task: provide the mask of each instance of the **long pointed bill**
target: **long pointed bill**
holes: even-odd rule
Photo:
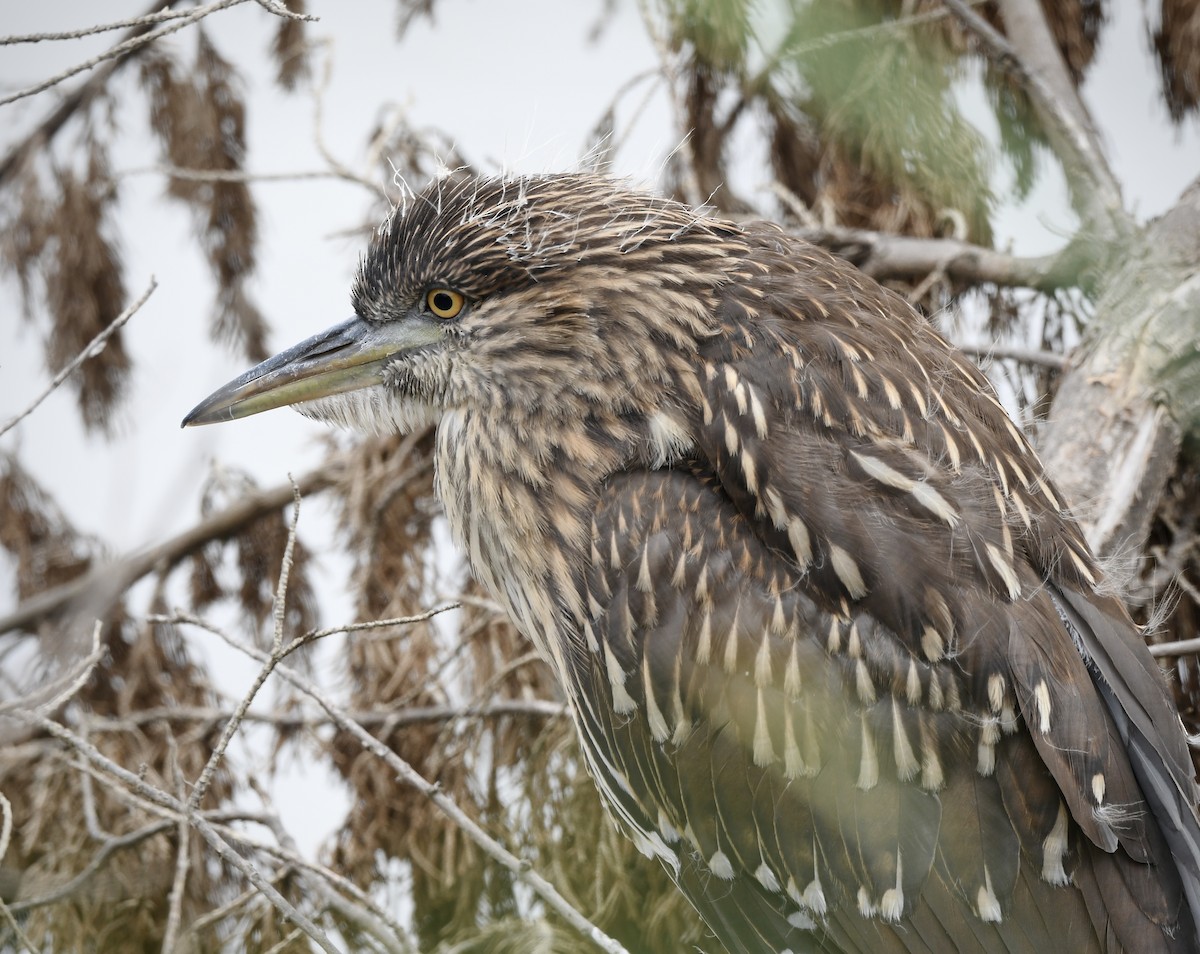
[[[183,427],[231,421],[268,410],[381,384],[384,367],[399,353],[434,344],[442,340],[441,330],[434,324],[416,319],[369,322],[356,317],[312,337],[266,360],[216,391],[193,409],[182,421]]]

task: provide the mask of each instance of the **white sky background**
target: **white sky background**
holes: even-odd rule
[[[154,274],[160,287],[124,331],[135,369],[113,442],[85,434],[78,423],[73,391],[63,387],[0,444],[2,450],[19,449],[21,460],[51,492],[78,528],[101,536],[120,554],[159,541],[195,522],[201,486],[214,460],[247,472],[266,487],[313,467],[322,455],[320,426],[287,412],[274,412],[224,426],[180,431],[179,420],[200,398],[245,369],[243,361],[212,345],[206,333],[212,293],[208,270],[192,236],[190,214],[180,203],[163,201],[164,178],[145,174],[123,178],[118,222],[129,294],[138,296]],[[597,43],[586,38],[604,13],[602,0],[438,0],[434,24],[420,19],[399,44],[395,42],[395,0],[310,0],[310,38],[328,39],[333,71],[325,109],[324,139],[343,162],[361,172],[359,158],[385,103],[401,104],[416,128],[437,127],[454,136],[472,162],[530,172],[568,169],[575,164],[619,85],[657,62],[633,0],[618,0]],[[270,348],[280,349],[349,316],[349,287],[363,241],[339,233],[360,223],[370,199],[360,187],[331,179],[254,185],[260,216],[259,266],[252,293],[271,324]],[[1181,132],[1171,129],[1161,105],[1138,0],[1110,0],[1112,17],[1085,91],[1127,201],[1143,219],[1167,209],[1200,169],[1200,133],[1194,121]],[[324,168],[313,142],[313,102],[306,92],[285,96],[272,83],[274,67],[267,53],[276,22],[252,2],[205,20],[220,52],[242,73],[247,99],[248,169],[259,174]],[[37,325],[23,322],[14,281],[0,275],[0,422],[24,407],[47,384]],[[1060,248],[1073,223],[1058,173],[1047,176],[1024,207],[1004,206],[996,219],[997,244],[1028,255]],[[616,159],[616,170],[652,186],[664,157],[679,141],[661,86],[631,131],[627,126],[646,86],[623,99],[618,136],[629,135]],[[145,0],[0,1],[0,34],[63,30],[139,14]],[[114,44],[119,33],[75,41],[0,48],[0,93],[31,85]],[[313,790],[301,764],[285,766],[282,805],[290,827],[308,851],[341,821],[342,796],[322,795],[315,813],[305,808]],[[136,67],[118,81],[136,107],[118,112],[121,132],[111,159],[117,173],[156,165],[159,149],[145,127],[144,99],[133,95]],[[54,91],[0,109],[0,150],[4,151],[50,110]],[[344,621],[351,611],[339,585],[346,571],[335,562],[325,564],[324,623]],[[770,206],[758,189],[768,176],[752,148],[732,166],[741,193]],[[315,500],[304,509],[300,533],[318,554],[334,532],[332,521]],[[228,693],[240,695],[257,669],[236,656],[219,655]],[[0,614],[12,604],[11,568],[0,559]],[[981,93],[967,89],[961,94],[990,136]],[[186,30],[170,41],[190,59],[193,39]],[[336,643],[322,657],[333,662]]]

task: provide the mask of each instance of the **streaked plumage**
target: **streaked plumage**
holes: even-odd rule
[[[1157,669],[1119,602],[1095,591],[1099,571],[1031,448],[997,403],[985,378],[903,301],[845,263],[768,225],[734,225],[589,175],[508,179],[444,178],[397,210],[374,239],[354,289],[356,321],[274,359],[200,405],[188,422],[217,420],[296,400],[301,413],[376,430],[437,423],[437,486],[454,533],[476,574],[557,670],[589,765],[612,815],[644,851],[659,857],[729,951],[1196,951],[1200,908],[1200,837],[1192,772],[1181,728]],[[402,335],[392,351],[373,345],[369,376],[302,391],[275,383],[311,378],[350,337]],[[463,294],[467,306],[452,320],[434,319],[425,303],[434,288]]]

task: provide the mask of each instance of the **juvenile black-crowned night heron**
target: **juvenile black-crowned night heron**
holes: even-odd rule
[[[901,299],[843,262],[768,225],[739,225],[587,175],[522,178],[446,177],[398,208],[376,236],[353,289],[356,317],[261,364],[196,407],[185,424],[225,421],[288,404],[310,417],[377,431],[436,424],[437,486],[451,526],[475,573],[557,671],[591,772],[613,816],[643,850],[658,857],[730,952],[830,951],[1181,952],[1200,949],[1200,829],[1186,741],[1160,675],[1120,603],[1096,592],[1097,566],[1032,449],[995,400],[986,379]]]

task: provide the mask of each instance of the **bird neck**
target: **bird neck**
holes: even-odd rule
[[[607,477],[633,466],[662,466],[684,453],[690,445],[683,424],[658,411],[645,414],[603,411],[588,402],[565,408],[563,400],[517,411],[510,407],[483,408],[477,405],[445,411],[437,427],[436,484],[454,538],[467,556],[473,573],[551,663],[559,663],[563,645],[578,634],[584,619],[582,576],[590,550],[593,512]]]

